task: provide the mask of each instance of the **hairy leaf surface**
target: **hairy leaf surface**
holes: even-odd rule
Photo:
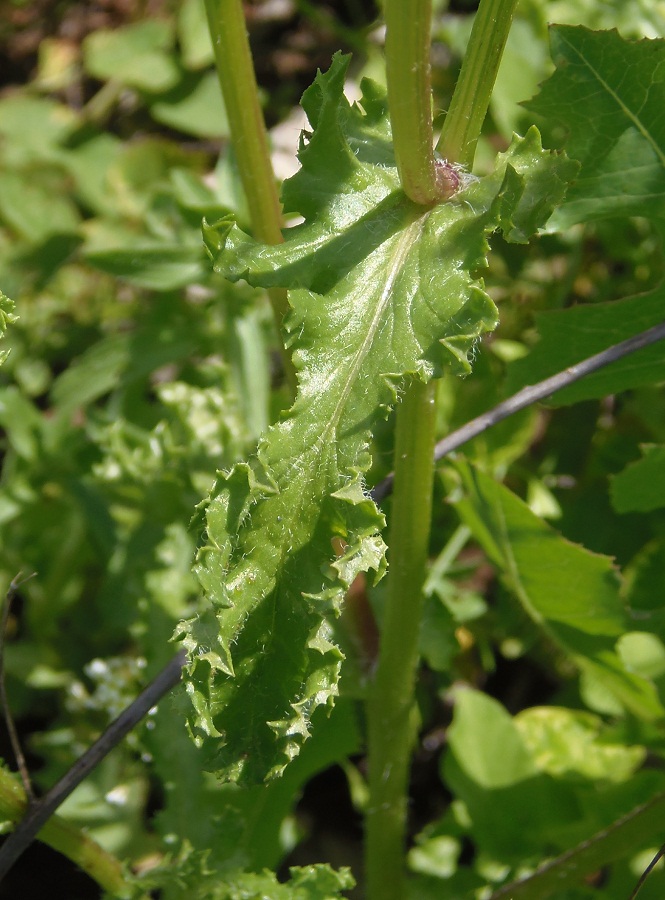
[[[475,342],[496,324],[496,311],[477,274],[486,265],[487,235],[500,226],[508,240],[524,241],[546,221],[577,167],[564,157],[543,152],[536,129],[515,140],[490,177],[467,180],[457,196],[434,207],[418,207],[401,192],[391,148],[385,97],[376,85],[364,81],[361,105],[351,106],[342,95],[346,61],[338,56],[327,74],[319,76],[302,101],[314,131],[301,140],[299,173],[284,186],[284,207],[302,214],[306,222],[285,232],[285,244],[270,247],[255,242],[228,219],[205,229],[205,239],[217,269],[233,281],[243,278],[255,285],[289,287],[292,310],[286,325],[299,380],[298,400],[288,414],[261,439],[256,459],[219,476],[206,510],[207,542],[200,552],[198,571],[210,605],[196,620],[183,624],[179,634],[190,654],[188,689],[196,712],[190,725],[198,738],[214,737],[212,764],[224,777],[247,781],[278,775],[308,735],[310,715],[318,705],[331,703],[335,694],[342,654],[331,641],[329,619],[337,612],[345,590],[359,572],[373,569],[380,576],[384,567],[383,518],[363,489],[370,429],[392,403],[405,377],[428,379],[448,370],[466,374]]]
[[[221,874],[210,865],[208,852],[197,851],[185,847],[176,859],[151,872],[136,885],[151,888],[167,887],[169,899],[178,900],[335,900],[356,885],[350,869],[344,867],[336,871],[327,864],[319,864],[289,867],[289,881],[279,881],[275,873],[267,869],[257,872],[238,870]]]

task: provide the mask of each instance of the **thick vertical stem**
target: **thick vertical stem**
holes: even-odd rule
[[[414,709],[415,678],[418,661],[418,638],[430,529],[432,488],[432,462],[435,439],[435,385],[414,380],[406,391],[397,411],[394,486],[390,533],[390,580],[377,669],[368,700],[369,805],[366,820],[366,875],[368,900],[401,900],[404,896],[404,853],[410,756],[415,736]],[[395,153],[403,189],[413,201],[427,205],[438,199],[433,148],[429,52],[430,48],[431,0],[386,0],[385,11],[387,28],[386,45],[387,81]]]
[[[403,191],[415,202],[426,205],[437,200],[440,193],[436,185],[431,105],[430,48],[431,16],[431,0],[420,0],[408,2],[404,0],[385,0],[386,38],[386,68],[394,151]]]
[[[499,66],[518,0],[481,0],[475,19],[466,54],[447,116],[436,148],[445,159],[471,167],[477,143],[487,111]]]
[[[410,757],[416,731],[414,716],[414,692],[424,581],[430,530],[432,494],[432,462],[435,439],[436,381],[425,384],[416,380],[409,388],[399,409],[396,428],[395,475],[389,543],[390,549],[390,580],[384,620],[382,624],[379,661],[369,703],[369,778],[370,798],[366,821],[367,847],[367,892],[370,900],[401,900],[404,896],[404,841]]]
[[[394,485],[390,534],[390,579],[377,670],[368,701],[368,743],[370,796],[366,824],[366,871],[368,900],[401,900],[406,895],[404,858],[410,757],[415,737],[415,680],[418,661],[418,644],[431,515],[436,387],[415,381],[408,388],[397,411]],[[415,202],[428,203],[442,197],[436,186],[431,139],[431,118],[429,90],[429,0],[386,0],[388,91],[395,151],[404,190]],[[513,13],[517,0],[481,0],[467,53],[438,148],[449,161],[471,165]]]
[[[241,0],[204,0],[215,55],[216,67],[221,86],[239,173],[256,237],[266,243],[274,244],[282,242],[282,220],[281,207],[269,153],[268,140],[260,104]],[[273,288],[268,293],[280,335],[283,319],[289,308],[285,289]],[[296,379],[290,355],[282,348],[284,366],[291,385],[295,387]]]
[[[256,237],[266,243],[275,244],[281,242],[281,209],[270,158],[267,137],[256,82],[241,0],[206,0],[205,4],[214,51],[217,71],[221,85],[240,177],[246,197]]]

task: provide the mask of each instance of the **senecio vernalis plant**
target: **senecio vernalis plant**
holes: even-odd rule
[[[303,223],[282,232],[239,6],[234,0],[209,0],[207,7],[229,118],[255,232],[251,238],[230,218],[204,224],[205,242],[216,270],[232,281],[242,279],[269,291],[284,339],[285,365],[295,388],[294,404],[261,439],[254,457],[219,475],[205,507],[205,540],[198,554],[197,573],[206,596],[203,611],[177,632],[187,651],[186,688],[191,702],[190,731],[219,778],[249,785],[278,778],[306,741],[315,709],[334,704],[343,657],[331,629],[351,585],[362,572],[382,579],[386,570],[385,520],[366,484],[371,432],[397,403],[393,490],[387,541],[390,567],[378,659],[369,681],[367,703],[369,790],[366,811],[366,891],[370,900],[405,897],[404,852],[408,768],[415,737],[414,690],[422,596],[430,528],[437,381],[444,376],[469,374],[477,341],[497,325],[497,309],[482,285],[490,235],[498,229],[507,242],[526,243],[545,225],[579,174],[572,197],[578,208],[599,200],[589,187],[615,141],[605,146],[575,130],[574,80],[578,78],[578,108],[604,78],[592,58],[605,52],[584,29],[559,29],[554,38],[560,68],[533,108],[572,126],[575,158],[543,149],[535,126],[498,155],[490,175],[472,175],[475,152],[516,0],[482,0],[452,103],[435,147],[429,74],[430,4],[425,0],[385,0],[387,90],[364,79],[361,99],[351,105],[343,93],[348,60],[339,54],[305,93],[301,102],[310,124],[299,146],[300,171],[282,186],[282,212],[303,216]],[[514,570],[515,589],[527,608],[549,631],[582,667],[606,672],[608,685],[632,708],[646,708],[654,698],[623,667],[613,650],[619,613],[598,609],[591,648],[575,641],[575,612],[534,609]],[[505,499],[491,479],[459,463],[458,482],[471,498],[461,516],[470,522],[485,502],[487,529]],[[602,115],[615,118],[639,105],[641,122],[654,98],[643,87],[641,100],[608,90]],[[638,127],[634,137],[644,155],[663,153]],[[500,562],[501,546],[489,556]]]
[[[490,234],[499,228],[507,241],[525,243],[545,224],[580,167],[564,155],[543,150],[535,127],[498,156],[493,173],[479,179],[469,173],[515,4],[514,0],[491,0],[481,3],[461,77],[437,149],[433,145],[429,64],[430,3],[392,0],[386,4],[387,91],[365,79],[360,101],[349,104],[342,89],[349,60],[339,55],[306,92],[301,103],[310,122],[299,147],[300,171],[285,183],[281,197],[284,213],[299,213],[305,221],[281,235],[274,224],[278,211],[252,96],[236,99],[253,85],[248,60],[242,69],[244,31],[235,2],[211,3],[208,11],[226,103],[240,162],[249,143],[257,151],[244,179],[259,240],[244,233],[231,218],[204,225],[205,242],[218,272],[271,290],[288,289],[288,310],[280,323],[298,384],[294,405],[262,438],[255,457],[219,475],[205,508],[205,542],[198,555],[197,573],[206,595],[206,609],[178,630],[188,654],[186,681],[193,708],[189,723],[195,741],[207,748],[209,764],[222,778],[250,784],[278,777],[308,737],[315,708],[334,703],[343,656],[331,636],[331,621],[339,612],[346,592],[360,572],[382,577],[386,567],[383,515],[369,495],[366,481],[371,431],[397,401],[395,484],[389,535],[390,580],[379,655],[368,698],[369,797],[367,813],[367,889],[369,898],[404,897],[403,860],[408,762],[414,739],[413,698],[422,589],[428,545],[432,487],[436,381],[446,373],[468,374],[476,342],[497,325],[497,311],[482,282]],[[277,300],[275,313],[281,321],[285,306]]]
[[[95,653],[125,644],[130,619],[130,651],[159,666],[174,628],[179,652],[128,711],[152,711],[137,744],[123,750],[123,798],[160,784],[157,804],[126,806],[117,852],[143,854],[133,873],[95,839],[118,840],[107,824],[115,759],[87,784],[98,799],[87,811],[90,834],[51,814],[76,766],[35,804],[29,783],[0,768],[0,820],[15,832],[0,847],[0,878],[47,818],[38,836],[88,872],[108,896],[131,900],[327,900],[355,887],[369,900],[586,898],[623,899],[665,835],[662,724],[665,720],[665,617],[662,613],[665,487],[664,355],[656,343],[561,389],[560,377],[650,332],[662,336],[665,295],[654,250],[665,213],[665,42],[562,24],[549,30],[553,68],[495,158],[488,142],[474,155],[491,99],[494,122],[501,118],[501,61],[517,0],[480,0],[456,88],[435,140],[429,62],[432,9],[428,0],[384,0],[386,88],[364,78],[356,103],[344,96],[350,58],[337,54],[301,98],[308,124],[299,141],[299,171],[276,192],[240,0],[182,1],[173,20],[139,22],[85,39],[86,74],[109,80],[80,114],[32,96],[0,98],[0,159],[11,171],[0,192],[0,238],[7,247],[12,226],[28,240],[11,253],[19,284],[39,259],[45,285],[66,256],[84,287],[70,298],[68,277],[27,319],[16,385],[0,386],[0,418],[7,433],[0,510],[8,560],[53,569],[30,612],[44,633],[35,645],[29,628],[7,674],[23,676],[30,655],[33,687],[63,683],[89,651],[70,651],[84,633]],[[164,139],[125,142],[96,128],[129,85],[158,121],[176,125],[208,96],[213,49],[234,148],[221,169],[239,172],[249,221],[227,215],[229,195],[203,186],[200,165]],[[340,762],[365,823],[365,863],[354,872],[322,862],[291,868],[287,881],[277,866],[298,841],[290,814],[312,776]],[[483,408],[512,393],[496,410],[557,380],[556,405],[618,396],[628,413],[597,429],[581,462],[578,435],[556,415],[572,412],[578,427],[588,408],[557,411],[541,444],[542,409],[436,467],[446,510],[433,508],[435,439],[482,396]],[[108,281],[110,317],[94,345],[79,339],[40,366],[41,335],[57,330],[61,312],[98,290],[89,265],[135,285],[133,328],[118,318],[115,283]],[[553,284],[562,256],[567,280],[582,269],[579,259],[602,234],[598,254],[608,280],[625,258],[615,236],[641,235],[624,282],[646,292],[605,302]],[[511,693],[483,681],[512,654],[522,688],[540,663],[558,686],[545,707],[519,701],[513,716],[496,700]],[[660,32],[664,15],[642,0],[614,4],[578,3],[585,24],[630,24],[632,34]],[[559,492],[563,530],[596,550],[568,541],[536,514],[531,485],[546,489],[550,472],[595,487],[599,468],[602,496]],[[268,420],[264,291],[273,307],[284,379],[275,392],[285,410],[244,460]],[[498,326],[498,311],[484,284],[493,234],[508,325],[488,353],[479,343]],[[33,227],[50,201],[51,175],[78,198],[54,235]],[[429,752],[427,814],[409,817],[409,775],[416,748]],[[526,0],[515,32],[540,39],[545,9],[571,15],[562,1]],[[513,298],[532,277],[510,271],[517,258],[537,261],[540,314]],[[126,656],[101,664],[114,716]],[[83,608],[85,614],[54,657],[41,661],[39,649]],[[465,585],[452,579],[470,543],[481,564]],[[41,206],[23,203],[23,194],[44,163]],[[131,194],[155,159],[170,177]],[[183,684],[170,703],[153,704],[178,678],[185,658]],[[507,468],[527,490],[528,503],[502,483]],[[11,303],[0,293],[0,334],[13,320]],[[645,528],[634,536],[620,516],[637,513]],[[621,538],[595,539],[603,516]],[[518,247],[543,232],[554,236],[523,254]],[[464,442],[449,428],[440,457]],[[626,431],[652,443],[626,448]],[[137,210],[145,210],[146,233],[138,240]],[[75,536],[59,553],[64,521]],[[191,510],[215,479],[190,528]],[[580,882],[601,873],[602,888]],[[105,202],[120,183],[118,203]]]
[[[661,228],[665,198],[665,41],[626,41],[616,32],[555,25],[550,33],[554,71],[525,109],[567,135],[566,151],[545,149],[535,125],[513,138],[488,166],[473,163],[517,0],[481,0],[452,101],[435,141],[429,64],[432,9],[429,0],[384,0],[386,88],[364,78],[354,104],[343,93],[350,59],[338,53],[301,98],[309,124],[299,140],[299,171],[276,192],[240,0],[206,0],[206,11],[239,174],[251,220],[251,236],[230,216],[203,222],[204,242],[217,274],[266,290],[274,310],[290,404],[250,457],[218,475],[195,520],[202,530],[195,570],[203,593],[196,615],[178,624],[175,637],[187,656],[177,710],[185,711],[196,751],[182,729],[158,732],[172,709],[158,708],[155,768],[164,783],[173,856],[144,878],[127,876],[116,859],[102,879],[97,855],[88,868],[113,897],[143,897],[154,886],[163,898],[325,900],[354,887],[350,871],[323,865],[296,867],[285,884],[271,871],[283,850],[277,833],[307,778],[331,763],[366,749],[367,779],[356,792],[365,817],[364,895],[370,900],[437,897],[487,897],[537,900],[568,888],[659,828],[665,801],[665,781],[653,772],[631,782],[646,751],[627,744],[661,745],[665,714],[657,684],[637,658],[645,645],[665,673],[660,619],[643,617],[641,634],[632,631],[614,560],[564,540],[489,471],[460,457],[447,461],[443,475],[452,513],[461,521],[439,558],[448,564],[472,536],[547,646],[601,696],[594,710],[632,718],[636,732],[608,735],[599,717],[578,708],[525,709],[514,718],[487,694],[469,687],[456,692],[441,773],[454,803],[419,839],[408,863],[421,879],[407,877],[408,779],[419,724],[416,694],[428,576],[439,383],[470,376],[479,341],[498,326],[498,311],[483,282],[492,234],[511,245],[607,216],[642,216]],[[538,323],[541,343],[512,369],[513,389],[532,383],[662,321],[665,291],[660,285],[644,295],[547,314]],[[376,607],[380,648],[354,687],[364,706],[364,748],[358,722],[344,722],[339,748],[320,747],[316,735],[340,714],[344,656],[338,620],[346,599],[365,578],[375,585],[386,576]],[[612,506],[619,513],[665,507],[665,490],[653,507],[651,484],[663,479],[665,449],[653,446],[612,483]],[[665,374],[660,350],[568,388],[569,402],[662,382]],[[372,451],[394,409],[393,478],[390,498],[372,482]],[[189,829],[178,803],[190,786],[207,828]],[[475,870],[457,864],[463,839],[472,836]],[[17,786],[9,819],[16,820],[26,803]],[[602,805],[588,784],[610,783]],[[302,223],[284,229],[284,218],[300,216]],[[216,775],[214,791],[198,766]],[[545,852],[558,858],[537,870]],[[217,828],[219,847],[206,842]]]

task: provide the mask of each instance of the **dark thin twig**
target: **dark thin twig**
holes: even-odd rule
[[[658,862],[665,854],[665,844],[660,848],[642,874],[628,900],[635,900],[638,893],[644,884],[648,876]]]
[[[0,849],[0,882],[58,807],[99,763],[133,728],[161,698],[179,682],[186,655],[182,650],[166,665],[156,677],[139,695],[108,727],[100,737],[74,764],[69,770],[48,792],[45,796],[30,805],[24,817]]]
[[[12,601],[19,587],[36,575],[35,572],[22,579],[20,571],[11,582],[5,596],[0,627],[0,701],[2,705],[9,738],[25,792],[31,803],[35,799],[27,765],[22,749],[9,704],[6,690],[5,673],[5,647],[6,635]]]
[[[649,345],[665,338],[665,321],[617,344],[533,385],[525,387],[509,398],[450,434],[436,445],[434,459],[439,460],[502,420],[568,386],[589,374]],[[387,477],[372,489],[370,493],[375,502],[379,503],[392,492],[394,475],[390,473]]]

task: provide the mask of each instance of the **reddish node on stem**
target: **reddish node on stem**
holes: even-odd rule
[[[444,159],[435,159],[435,178],[437,187],[442,200],[446,200],[452,197],[465,183],[464,172],[463,168]]]

